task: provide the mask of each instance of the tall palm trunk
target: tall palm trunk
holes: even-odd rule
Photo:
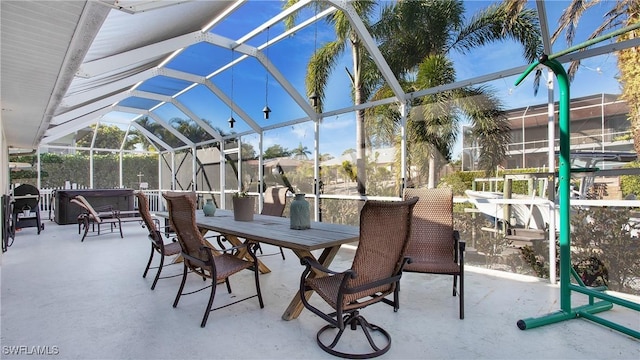
[[[636,153],[640,154],[640,80],[638,68],[638,64],[640,60],[640,47],[625,49],[620,51],[618,57],[618,67],[620,70],[620,80],[623,84],[621,97],[626,100],[629,106],[629,112],[628,116],[631,124],[631,129],[634,139],[634,148]],[[626,24],[628,26],[640,22],[640,5],[635,4],[635,7],[630,7],[629,18]],[[636,38],[640,37],[640,30],[633,30],[621,36],[620,41]]]
[[[365,110],[356,110],[356,141],[357,145],[356,150],[357,182],[357,190],[360,195],[366,195],[366,142],[365,119]],[[354,91],[354,103],[356,106],[364,103],[366,99],[362,85],[361,76],[361,71],[362,67],[361,62],[362,59],[360,42],[355,34],[351,39],[352,44],[351,49],[352,49],[353,69],[354,73],[352,79]]]
[[[435,188],[436,180],[436,164],[435,157],[432,152],[429,156],[429,165],[428,184],[428,188],[432,189]]]

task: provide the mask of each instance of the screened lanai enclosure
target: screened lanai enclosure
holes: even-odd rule
[[[515,244],[500,233],[498,221],[487,222],[465,192],[492,183],[491,192],[503,191],[506,185],[530,199],[549,215],[534,243],[538,256],[555,257],[555,247],[547,245],[558,227],[555,219],[557,178],[559,142],[558,87],[553,71],[541,64],[516,87],[517,78],[544,54],[553,56],[570,74],[572,111],[582,106],[578,100],[598,96],[616,105],[615,119],[599,109],[584,109],[582,120],[597,117],[601,129],[573,127],[568,135],[573,139],[590,138],[589,145],[570,142],[595,157],[610,158],[608,148],[635,161],[638,123],[637,63],[640,44],[637,1],[592,1],[580,8],[578,1],[296,1],[117,1],[2,1],[2,185],[8,195],[16,184],[29,183],[39,188],[43,198],[62,188],[133,188],[148,192],[154,210],[163,210],[158,194],[167,190],[196,190],[202,201],[213,197],[218,207],[230,209],[232,194],[243,190],[260,199],[267,186],[288,187],[291,193],[305,193],[315,220],[355,224],[364,199],[399,200],[406,187],[452,186],[456,195],[456,222],[468,242],[469,259],[511,271],[535,272]],[[638,174],[629,169],[603,174],[575,174],[576,201],[591,201],[592,209],[612,205],[625,213],[611,215],[625,218],[621,236],[636,245],[620,253],[637,254],[637,215]],[[616,268],[620,291],[639,292],[640,264]],[[535,150],[514,154],[512,144],[527,144],[524,116],[535,107]],[[509,157],[520,156],[524,165],[529,154],[536,157],[536,168],[509,169]],[[522,119],[522,131],[513,131],[514,108]],[[545,275],[555,281],[555,261],[550,261]],[[473,144],[473,154],[464,153],[463,142]],[[625,161],[609,171],[638,163]]]

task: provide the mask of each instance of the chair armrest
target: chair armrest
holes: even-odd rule
[[[228,253],[233,254],[233,252],[238,251],[243,248],[247,248],[249,252],[250,253],[254,253],[250,246],[255,245],[252,243],[244,243],[233,247],[222,249],[216,249],[210,246],[206,245],[201,246],[200,249],[203,250],[205,249],[216,252]]]
[[[216,251],[219,251],[225,253],[232,253],[235,251],[237,251],[243,248],[247,248],[249,252],[252,252],[253,251],[250,245],[255,245],[252,243],[243,243],[236,246],[231,247],[218,250],[216,248]]]
[[[310,257],[304,257],[299,261],[301,261],[301,265],[306,266],[308,270],[312,268],[328,274],[338,275],[343,274],[349,274],[352,278],[356,275],[354,271],[350,269],[342,272],[337,272],[329,269],[325,267],[316,260]]]

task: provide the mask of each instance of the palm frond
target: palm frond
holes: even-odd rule
[[[601,0],[592,0],[588,1],[580,0],[573,0],[561,15],[558,27],[551,37],[552,43],[558,38],[563,31],[565,32],[565,39],[568,46],[572,45],[575,38],[575,32],[580,19],[589,8],[601,3]],[[590,40],[602,35],[607,30],[620,27],[626,25],[634,12],[633,9],[638,7],[638,0],[621,0],[613,2],[606,2],[614,5],[604,16],[604,20],[590,35],[587,40]],[[567,72],[570,80],[573,80],[581,63],[579,59],[571,62]],[[579,50],[582,51],[586,50],[586,48]]]
[[[346,46],[344,42],[335,41],[323,45],[311,58],[307,66],[307,73],[305,79],[306,90],[308,96],[315,93],[318,98],[318,111],[322,113],[323,101],[325,97],[325,90],[330,74],[335,67],[339,59],[339,54],[343,52]]]
[[[514,13],[514,5],[508,1],[497,5],[493,5],[475,15],[467,25],[461,29],[451,47],[465,53],[477,47],[485,45],[492,42],[501,41],[507,38],[511,39],[523,45],[523,57],[532,63],[542,52],[542,40],[539,22],[536,12],[530,9],[524,9]]]
[[[472,136],[477,139],[480,150],[479,166],[487,172],[492,172],[505,160],[510,140],[510,126],[507,118],[500,101],[494,94],[494,90],[487,86],[475,87],[460,89],[457,98],[460,109],[471,119],[472,125]]]
[[[586,10],[600,2],[600,0],[573,0],[563,12],[559,20],[559,25],[557,30],[551,35],[551,41],[553,44],[564,30],[565,32],[566,44],[572,44],[575,37],[575,32],[580,18]]]
[[[430,1],[401,1],[386,7],[382,13],[381,20],[372,27],[373,34],[380,43],[380,49],[396,77],[402,78],[406,74],[413,71],[421,63],[425,56],[443,52],[450,40],[453,33],[457,32],[463,21],[464,6],[461,1],[449,0],[432,0]]]

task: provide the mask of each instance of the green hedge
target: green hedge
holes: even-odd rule
[[[59,188],[64,186],[66,181],[76,183],[81,187],[88,187],[90,183],[90,162],[88,152],[81,152],[73,155],[42,154],[41,159],[41,188]],[[130,188],[138,188],[140,181],[148,183],[153,187],[158,183],[158,155],[138,155],[124,154],[123,159],[123,186]],[[94,188],[114,188],[119,187],[119,154],[94,154]],[[27,183],[37,185],[37,174],[35,167],[37,163],[36,155],[13,157],[11,161],[32,163],[34,170],[11,171],[10,176],[11,183]],[[139,173],[145,175],[140,180]]]

